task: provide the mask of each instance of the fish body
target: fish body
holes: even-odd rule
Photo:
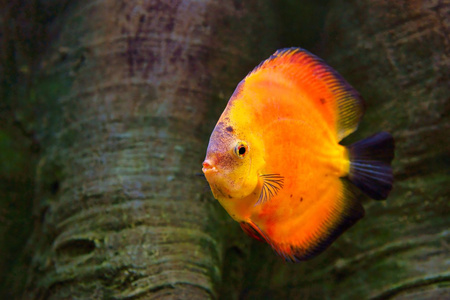
[[[299,47],[279,50],[253,70],[237,87],[215,127],[212,133],[203,165],[203,171],[215,197],[235,221],[240,223],[244,231],[251,236],[269,243],[277,253],[289,261],[299,261],[311,258],[323,251],[343,232],[364,215],[364,209],[352,193],[349,181],[375,199],[385,199],[392,186],[392,171],[390,164],[393,157],[393,138],[387,133],[381,133],[348,147],[340,145],[339,141],[356,129],[364,111],[363,98],[339,74],[319,58]]]

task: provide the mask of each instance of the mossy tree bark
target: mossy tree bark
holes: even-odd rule
[[[43,106],[38,130],[42,149],[37,168],[34,230],[28,248],[31,261],[25,298],[42,299],[78,298],[83,299],[130,299],[166,298],[196,299],[215,298],[223,280],[222,265],[229,248],[233,248],[233,232],[239,228],[227,218],[216,202],[211,202],[203,180],[194,175],[200,170],[209,133],[235,85],[256,62],[273,51],[268,45],[273,36],[264,29],[272,19],[267,4],[262,1],[132,1],[118,0],[114,1],[80,1],[68,3],[64,10],[47,28],[50,37],[48,50],[42,57],[33,93]]]

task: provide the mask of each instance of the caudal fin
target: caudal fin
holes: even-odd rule
[[[381,200],[386,199],[392,188],[393,178],[391,163],[394,156],[394,141],[392,136],[386,132],[381,132],[357,142],[348,147],[350,155],[350,170],[349,177],[350,181],[370,197],[376,200]]]

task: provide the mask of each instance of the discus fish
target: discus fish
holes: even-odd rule
[[[279,50],[249,73],[238,85],[212,132],[202,170],[215,197],[234,220],[240,223],[243,230],[252,237],[266,242],[287,261],[296,262],[310,259],[323,251],[347,229],[364,216],[364,209],[352,191],[352,184],[370,197],[377,200],[386,199],[392,187],[393,179],[391,164],[394,154],[394,140],[388,132],[381,132],[346,147],[339,144],[342,139],[356,130],[364,111],[363,99],[357,91],[339,74],[318,57],[301,48],[289,48]]]

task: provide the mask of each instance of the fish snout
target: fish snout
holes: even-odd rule
[[[203,167],[202,170],[205,175],[208,173],[217,172],[217,170],[213,163],[209,159],[205,159],[205,160],[202,164]]]

